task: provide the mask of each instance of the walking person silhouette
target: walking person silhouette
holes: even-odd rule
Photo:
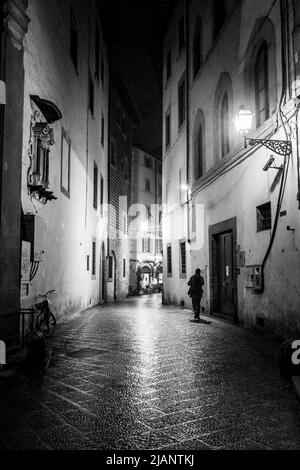
[[[194,313],[194,318],[198,320],[200,319],[200,305],[203,292],[202,286],[204,285],[204,280],[202,276],[201,275],[201,269],[197,268],[194,275],[192,276],[188,282],[188,286],[190,286],[188,293],[192,300],[192,304]]]

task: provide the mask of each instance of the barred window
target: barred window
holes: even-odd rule
[[[96,241],[93,240],[92,243],[92,276],[95,277],[96,273]]]
[[[266,203],[256,207],[257,228],[257,232],[258,232],[271,229],[272,222],[271,217],[271,204],[272,203],[268,202]]]
[[[181,242],[180,245],[180,273],[182,274],[186,274],[186,244],[185,242]]]
[[[170,244],[168,247],[167,245],[167,273],[169,276],[172,275],[172,249]]]
[[[95,162],[94,162],[93,181],[93,206],[96,210],[98,206],[98,168]]]
[[[108,259],[108,278],[111,282],[113,275],[113,260],[112,256],[109,256]]]

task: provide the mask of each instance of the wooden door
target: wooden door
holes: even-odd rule
[[[235,316],[235,306],[236,284],[236,270],[234,265],[233,248],[233,236],[232,232],[221,234],[219,234],[217,238],[217,254],[218,288],[218,312],[230,316]]]

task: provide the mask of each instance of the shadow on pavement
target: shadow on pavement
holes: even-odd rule
[[[200,324],[210,324],[213,322],[205,320],[201,319],[197,320],[198,319],[192,319],[194,320],[190,320],[190,322]]]

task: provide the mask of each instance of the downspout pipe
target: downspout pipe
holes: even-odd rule
[[[186,50],[185,73],[186,78],[185,82],[186,110],[186,173],[187,195],[187,242],[190,243],[190,207],[189,174],[190,150],[190,133],[189,110],[189,102],[190,76],[189,69],[190,65],[189,61],[190,51],[190,39],[189,16],[189,0],[184,0],[184,5],[185,15],[184,13],[185,21]]]
[[[280,97],[277,108],[277,119],[279,119],[286,136],[286,140],[289,140],[285,125],[282,118],[281,107],[285,100],[288,89],[287,70],[288,62],[287,58],[286,35],[287,27],[286,0],[280,0],[281,26],[281,46],[282,78],[282,88]],[[282,172],[275,217],[273,227],[269,244],[261,265],[261,275],[262,283],[260,293],[264,293],[264,271],[266,263],[272,248],[276,233],[280,214],[281,204],[283,199],[287,174],[289,166],[289,162],[290,156],[285,155],[284,160]]]

